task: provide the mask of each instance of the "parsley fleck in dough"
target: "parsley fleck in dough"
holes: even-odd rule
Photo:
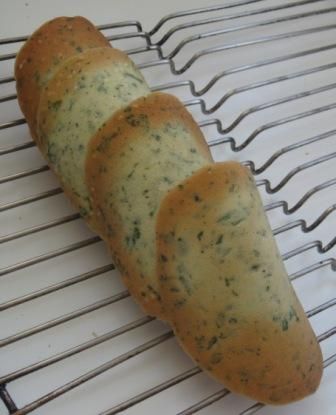
[[[19,52],[15,64],[15,75],[18,99],[19,104],[29,126],[33,139],[37,138],[36,122],[37,112],[41,91],[47,84],[61,63],[70,57],[91,48],[104,47],[110,47],[108,40],[97,30],[93,24],[83,17],[77,16],[75,17],[58,17],[45,23],[29,37]]]
[[[280,256],[252,176],[246,168],[235,162],[226,162],[202,168],[168,193],[162,201],[157,220],[157,274],[166,276],[159,279],[159,294],[162,300],[164,316],[173,327],[182,346],[198,364],[232,391],[244,394],[265,403],[282,404],[300,399],[314,392],[318,387],[322,372],[322,360],[320,348],[312,329],[292,287]],[[196,190],[200,200],[195,200]]]
[[[136,98],[147,95],[150,91],[144,79],[131,60],[122,52],[116,49],[108,48],[94,48],[74,56],[65,61],[48,84],[48,88],[42,91],[38,114],[38,126],[40,147],[61,181],[65,190],[71,198],[83,217],[85,217],[93,229],[97,228],[92,220],[92,209],[87,186],[85,182],[85,162],[88,143],[92,137],[107,119],[121,108],[125,107]]]
[[[91,141],[87,161],[87,180],[92,196],[93,210],[100,213],[98,219],[102,224],[100,231],[110,248],[114,261],[118,266],[129,290],[147,312],[157,316],[161,313],[160,296],[158,292],[158,278],[156,274],[155,219],[161,200],[172,187],[201,167],[213,162],[208,147],[198,126],[184,107],[175,97],[167,94],[153,93],[144,98],[140,98],[113,116]],[[197,152],[191,152],[189,148],[196,148]],[[184,248],[182,240],[180,246],[182,252]]]

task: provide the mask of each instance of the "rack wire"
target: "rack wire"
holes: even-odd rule
[[[178,95],[193,114],[204,132],[215,160],[237,159],[249,167],[255,176],[290,277],[317,334],[323,351],[325,372],[335,369],[336,356],[335,285],[335,216],[336,204],[334,160],[336,156],[335,99],[336,44],[334,40],[336,8],[331,0],[306,0],[283,2],[268,0],[242,0],[221,5],[171,14],[162,18],[148,33],[136,19],[99,26],[114,46],[124,48],[143,71],[153,91],[171,91]],[[175,413],[185,415],[201,412],[209,414],[222,413],[248,415],[263,411],[263,405],[235,396],[202,373],[179,349],[169,328],[141,312],[132,302],[104,251],[102,241],[88,230],[64,198],[63,193],[28,136],[25,121],[18,110],[12,68],[17,49],[27,36],[0,40],[0,109],[0,182],[1,188],[0,243],[2,267],[0,271],[0,397],[8,414],[22,415],[37,411],[41,413],[76,413],[76,402],[94,396],[94,405],[80,412],[107,415],[122,413]],[[138,380],[125,390],[134,375]],[[111,398],[110,389],[121,387]],[[66,372],[72,358],[72,370]]]

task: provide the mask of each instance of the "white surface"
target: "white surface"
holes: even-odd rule
[[[34,414],[96,414],[183,372],[194,365],[172,339],[113,369],[37,410]],[[207,5],[212,2],[198,0],[165,2],[156,0],[124,1],[36,1],[0,0],[0,38],[30,33],[46,20],[57,15],[83,15],[99,24],[135,19],[141,22],[145,30],[150,30],[161,17],[170,12]],[[8,346],[0,350],[0,376],[87,341],[141,317],[142,313],[130,298],[119,302]],[[153,322],[66,360],[10,383],[8,389],[20,407],[101,364],[166,331],[165,324]],[[0,333],[3,338],[113,295],[124,289],[116,273],[112,271],[33,301],[0,313]],[[109,263],[109,258],[102,242],[7,275],[0,279],[0,303],[62,281]],[[193,79],[199,89],[221,70],[261,59],[270,52],[281,54],[334,42],[336,30],[322,34],[276,44],[278,51],[271,44],[200,58],[188,71],[177,77],[172,75],[166,65],[143,71],[152,86],[175,80]],[[334,128],[335,110],[266,131],[242,152],[232,153],[227,144],[212,149],[216,160],[230,158],[255,161],[258,167],[277,150],[292,143]],[[80,220],[1,245],[1,267],[9,266],[30,258],[90,237],[91,233]],[[207,118],[220,118],[225,128],[245,109],[278,98],[334,82],[336,69],[326,71],[234,96],[219,110]],[[201,373],[127,410],[126,414],[174,414],[221,389],[220,385]],[[209,108],[228,90],[262,79],[336,61],[335,50],[301,59],[229,76],[221,80],[204,97]],[[62,194],[0,214],[1,236],[74,212]],[[240,144],[257,128],[270,121],[335,101],[335,89],[248,116],[230,133]],[[275,409],[267,407],[259,414],[276,415],[335,415],[336,363],[326,369],[321,387],[315,395],[299,403]],[[335,161],[331,160],[295,176],[284,188],[272,196],[260,189],[266,203],[288,199],[290,207],[315,185],[335,176]],[[297,165],[336,151],[336,136],[286,154],[256,179],[268,178],[274,186]],[[306,310],[335,297],[336,287],[335,274],[327,267],[296,280],[294,285]],[[329,206],[336,203],[335,186],[313,197],[297,212],[287,217],[278,208],[270,212],[271,224],[276,227],[304,217],[309,225]],[[1,185],[1,205],[57,186],[57,180],[49,172]],[[335,212],[317,229],[305,235],[296,228],[277,237],[282,253],[319,238],[326,244],[335,236],[336,218]],[[267,27],[188,44],[175,58],[177,68],[183,66],[192,55],[201,49],[224,43],[241,41],[268,34]],[[0,177],[43,165],[43,160],[35,148],[1,157]],[[252,404],[249,400],[231,395],[202,410],[200,414],[237,414]],[[323,256],[314,249],[285,262],[290,274],[322,259],[335,257],[335,248]],[[275,26],[274,33],[334,23],[336,13]],[[0,131],[1,147],[27,141],[29,136],[25,125]],[[336,325],[335,306],[311,319],[318,335]],[[16,103],[1,104],[0,123],[21,117]],[[255,17],[193,30],[193,33],[259,20]],[[328,357],[336,352],[336,335],[322,343],[324,356]],[[170,51],[191,32],[187,31],[173,36],[164,47],[164,51]],[[171,90],[185,100],[193,98],[187,86]],[[0,62],[0,77],[10,74],[13,62]],[[156,53],[133,55],[136,62],[157,59]],[[219,136],[215,127],[203,128],[209,141]],[[249,7],[253,9],[279,4],[279,1],[266,0]],[[206,119],[197,105],[189,108],[198,120]],[[0,85],[1,96],[14,91],[14,85]],[[320,6],[312,5],[299,10],[306,10],[334,5],[333,1],[324,1]],[[1,49],[1,53],[17,50],[15,44]],[[294,11],[282,11],[269,17],[290,14]],[[116,42],[116,46],[122,47],[124,42]],[[127,43],[128,48],[140,45]],[[171,22],[160,33],[171,27]]]
[[[182,1],[174,0],[167,1],[143,0],[139,1],[133,0],[97,0],[93,1],[85,0],[61,0],[57,1],[49,0],[1,0],[0,33],[0,37],[15,36],[19,34],[27,34],[34,30],[45,21],[59,15],[83,15],[96,24],[102,24],[134,19],[142,22],[145,30],[150,30],[158,21],[163,16],[172,12],[193,8],[203,7],[219,3],[206,0],[186,0]]]

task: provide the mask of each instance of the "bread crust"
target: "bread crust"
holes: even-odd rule
[[[210,153],[201,131],[181,102],[171,95],[160,93],[152,93],[146,97],[133,101],[131,105],[110,118],[90,142],[86,166],[86,176],[92,199],[93,210],[97,215],[96,222],[102,223],[99,231],[109,245],[114,261],[118,267],[129,290],[147,313],[157,316],[161,314],[160,298],[157,294],[157,277],[155,273],[154,235],[155,219],[155,206],[159,204],[160,199],[173,184],[168,183],[179,175],[183,178],[193,173],[185,167],[182,173],[167,172],[167,182],[161,182],[160,163],[164,160],[162,168],[168,170],[174,166],[178,170],[174,157],[178,157],[178,153],[188,153],[189,149],[183,140],[184,134],[191,136],[188,143],[192,142],[193,154],[189,153],[188,163],[197,158],[196,171],[200,166],[213,162]],[[147,258],[138,257],[137,245],[144,243],[149,245]],[[130,237],[130,225],[125,225],[125,219],[134,216],[134,222],[139,221]],[[131,161],[133,149],[141,166],[134,167],[133,173]],[[159,139],[158,133],[168,125],[173,129]],[[133,187],[129,192],[137,205],[136,209],[132,205],[133,201],[128,201],[126,194]],[[181,126],[186,131],[174,134],[176,125]],[[146,162],[154,165],[146,177]],[[161,153],[152,154],[152,142]],[[146,199],[152,204],[153,210],[150,214]],[[150,266],[138,263],[146,260],[151,261]],[[135,239],[138,233],[139,239],[132,242],[133,234]],[[129,246],[125,243],[125,239],[130,238]],[[144,275],[145,266],[149,275]],[[125,199],[125,206],[119,201]],[[139,208],[144,209],[138,215]],[[143,234],[150,231],[151,235]],[[143,194],[136,193],[144,190]]]
[[[17,88],[18,101],[21,109],[27,121],[32,137],[37,139],[36,122],[36,115],[40,96],[41,88],[45,86],[57,67],[70,56],[80,53],[88,48],[105,47],[110,47],[108,40],[97,30],[93,24],[86,19],[80,16],[72,17],[65,17],[61,16],[49,21],[44,24],[31,35],[20,50],[17,56],[15,64],[15,76]]]
[[[204,369],[232,391],[243,394],[262,402],[276,405],[296,401],[314,392],[319,385],[322,373],[322,354],[315,335],[290,283],[279,253],[252,176],[246,168],[235,162],[226,162],[203,168],[169,192],[162,202],[157,219],[157,237],[158,273],[160,277],[160,292],[164,309],[164,316],[173,327],[179,341],[187,353]]]

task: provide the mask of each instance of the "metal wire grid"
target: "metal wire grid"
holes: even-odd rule
[[[310,75],[319,74],[336,69],[336,61],[306,67],[303,58],[314,56],[318,64],[322,53],[336,51],[336,43],[325,42],[317,47],[302,43],[302,49],[267,56],[237,65],[223,66],[219,64],[207,73],[205,86],[199,87],[190,79],[180,79],[175,76],[183,75],[204,59],[223,54],[229,58],[232,51],[238,50],[242,53],[262,44],[276,44],[281,41],[326,33],[332,38],[336,25],[325,23],[287,31],[284,23],[296,21],[301,23],[318,16],[335,16],[336,8],[324,0],[305,0],[274,4],[266,0],[245,0],[222,5],[172,14],[165,17],[149,32],[145,32],[138,21],[130,21],[100,26],[101,31],[114,30],[108,37],[114,45],[120,41],[136,41],[140,39],[144,44],[127,50],[142,70],[151,72],[161,68],[169,68],[172,81],[152,86],[152,90],[187,90],[186,94],[195,98],[183,100],[190,110],[207,116],[223,109],[229,113],[230,103],[234,98],[250,92],[257,94],[264,88],[294,80],[300,81]],[[221,150],[223,146],[250,167],[254,175],[270,174],[256,181],[267,202],[264,208],[271,214],[275,211],[284,223],[274,228],[274,234],[278,236],[297,228],[296,234],[311,233],[326,222],[332,227],[332,213],[336,208],[336,203],[323,206],[324,210],[308,224],[306,219],[294,215],[315,196],[328,189],[332,192],[336,177],[331,177],[311,187],[292,205],[287,199],[274,200],[272,194],[281,195],[281,191],[304,171],[321,168],[336,157],[336,153],[326,146],[326,154],[296,165],[292,169],[275,173],[270,171],[277,162],[299,150],[303,151],[317,144],[322,148],[327,141],[336,137],[336,129],[328,129],[282,146],[277,143],[276,148],[261,164],[251,157],[246,161],[245,154],[256,154],[244,150],[253,146],[264,132],[275,132],[296,122],[327,114],[336,108],[336,102],[319,105],[318,95],[335,90],[336,83],[329,83],[271,99],[248,107],[249,102],[239,101],[239,111],[229,124],[219,111],[219,118],[204,118],[198,123],[204,130],[216,134],[216,138],[207,140],[217,158],[223,158]],[[0,396],[10,414],[27,414],[88,381],[172,338],[173,332],[166,330],[156,337],[102,364],[18,409],[14,399],[8,391],[9,384],[28,375],[143,326],[153,321],[151,317],[143,316],[138,319],[54,355],[0,376]],[[126,299],[129,295],[126,290],[1,339],[0,348],[4,348],[42,332]],[[336,271],[336,260],[332,253],[336,240],[334,234],[331,240],[318,239],[295,246],[283,255],[285,261],[298,258],[315,248],[319,255],[330,253],[330,257],[323,256],[311,265],[302,267],[290,276],[293,281],[320,270]],[[7,311],[34,300],[46,298],[50,294],[63,291],[80,283],[97,277],[114,269],[111,263],[20,296],[8,299],[0,304],[0,311]],[[92,235],[82,240],[4,267],[0,269],[1,284],[16,272],[98,243],[100,238]],[[309,97],[314,97],[314,107],[281,116],[269,122],[264,122],[252,130],[244,129],[246,139],[240,142],[227,134],[237,131],[243,121],[256,114],[261,114],[261,120],[267,120],[267,110],[276,110]],[[196,366],[181,374],[165,381],[101,413],[107,415],[119,413],[199,374],[201,370]],[[78,221],[80,215],[72,213],[59,218],[0,236],[1,245],[50,229]],[[58,186],[42,192],[0,204],[0,213],[26,205],[33,210],[34,203],[62,193]],[[229,395],[229,391],[222,389],[179,412],[179,415],[193,414],[207,407],[211,414],[211,405]],[[0,184],[14,183],[32,175],[32,180],[48,170],[46,164],[1,177]],[[234,84],[234,75],[252,73],[259,68],[268,70],[267,78],[246,83],[240,86]],[[207,94],[232,75],[232,86],[211,107],[207,100]],[[0,156],[15,155],[36,145],[32,142],[22,140],[16,144],[1,147]],[[336,298],[332,297],[307,311],[309,319],[336,306]],[[0,124],[0,130],[17,133],[15,127],[25,123],[24,119],[18,118]],[[251,29],[256,30],[254,37],[239,41],[223,41],[221,37],[234,34],[234,38]],[[274,75],[275,66],[284,62],[291,69],[291,62],[301,62],[298,69]],[[330,339],[336,332],[336,327],[330,327],[318,336],[320,342]],[[0,102],[3,107],[17,99],[14,92],[0,96]],[[239,415],[249,415],[261,409],[264,405],[257,403],[241,411]],[[24,41],[26,36],[0,40],[1,47]],[[279,33],[258,35],[260,28],[281,28]],[[13,75],[5,75],[0,80],[1,87],[14,83]],[[336,362],[336,352],[324,359],[324,368]],[[0,54],[0,61],[9,61],[15,59],[15,53]],[[196,47],[190,58],[184,56],[189,45]],[[202,40],[211,40],[210,46],[202,49]],[[281,177],[277,185],[272,185],[275,174]],[[256,21],[241,22],[243,18],[257,17]],[[185,30],[197,30],[197,34],[185,35]],[[287,221],[285,215],[292,215],[298,219]],[[220,29],[212,30],[214,23],[222,25]],[[153,60],[147,59],[153,52],[157,57]],[[271,15],[283,10],[286,15]],[[211,28],[198,33],[204,25]],[[310,5],[309,11],[300,9]],[[160,74],[152,79],[162,79]]]

